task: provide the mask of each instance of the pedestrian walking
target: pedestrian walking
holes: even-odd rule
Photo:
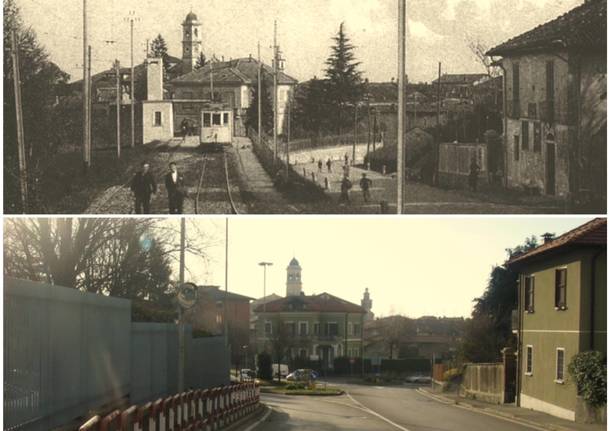
[[[183,137],[183,142],[185,141],[189,131],[189,127],[187,119],[185,117],[181,123],[180,128],[181,126],[181,130]]]
[[[477,190],[478,182],[478,178],[480,171],[480,167],[477,162],[476,157],[473,156],[471,160],[469,178],[469,184],[470,190],[476,192]]]
[[[169,214],[182,214],[183,210],[183,201],[186,193],[183,176],[178,172],[176,163],[172,162],[169,165],[169,171],[165,176],[165,184],[168,194]]]
[[[331,173],[332,171],[332,162],[330,158],[330,156],[327,160],[326,164],[328,173]]]
[[[348,166],[349,164],[349,157],[347,153],[344,156],[345,165]]]
[[[319,159],[318,162],[318,172],[320,172],[321,174],[323,167],[323,163],[321,159]]]
[[[370,187],[372,186],[372,182],[373,181],[368,178],[366,173],[363,173],[359,184],[363,194],[364,202],[368,203],[370,199]]]
[[[343,204],[343,203],[347,204],[350,202],[349,195],[349,191],[352,187],[352,183],[351,182],[347,176],[343,176],[341,183],[341,191],[340,198],[339,202]]]
[[[151,195],[157,193],[157,185],[151,172],[149,163],[143,162],[141,166],[141,170],[136,173],[131,181],[130,188],[134,194],[135,202],[135,214],[150,214],[150,207]]]

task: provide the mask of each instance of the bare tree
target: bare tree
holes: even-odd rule
[[[468,47],[475,57],[485,68],[487,73],[490,78],[495,78],[501,75],[500,69],[495,63],[492,57],[491,57],[486,54],[489,50],[488,46],[479,40],[469,40],[468,43]]]

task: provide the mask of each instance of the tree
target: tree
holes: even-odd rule
[[[202,52],[201,52],[197,61],[195,65],[195,70],[201,69],[202,68],[207,64],[207,60],[205,54]]]
[[[515,343],[511,334],[511,323],[512,311],[516,309],[518,296],[517,285],[518,273],[505,266],[496,266],[492,269],[484,294],[474,300],[474,305],[471,317],[467,322],[465,334],[461,349],[463,359],[474,362],[491,362],[499,360],[501,349]],[[509,258],[528,251],[537,246],[537,238],[533,236],[525,239],[524,243],[514,248],[506,249]]]
[[[406,317],[397,315],[399,316],[391,316],[386,318],[382,330],[382,337],[388,350],[390,359],[394,359],[395,353],[398,355],[402,344],[406,341],[409,336],[414,335],[415,331],[415,327],[413,321]]]
[[[328,83],[324,80],[319,80],[316,76],[308,82],[300,85],[295,94],[295,104],[294,115],[296,128],[310,133],[318,137],[328,125],[327,118],[328,120],[327,91]]]
[[[163,58],[164,74],[164,79],[167,78],[170,65],[169,62],[169,57],[167,45],[165,40],[160,33],[152,42],[150,50],[152,57],[157,58]]]
[[[335,43],[331,48],[331,54],[326,61],[326,74],[328,82],[328,101],[331,108],[331,119],[337,124],[340,134],[343,127],[347,125],[352,115],[347,116],[342,113],[349,104],[355,105],[362,97],[363,91],[361,74],[358,70],[360,63],[355,60],[354,47],[351,43],[345,32],[344,23],[341,23],[338,34],[333,39]]]
[[[19,9],[14,0],[5,0],[3,6],[3,39],[5,48],[11,48],[11,33],[15,31],[20,63],[23,120],[24,124],[26,163],[28,167],[28,184],[31,189],[29,207],[30,212],[38,211],[32,204],[37,201],[34,187],[38,175],[37,168],[41,160],[46,159],[59,139],[61,127],[55,120],[54,113],[56,97],[64,91],[70,76],[49,60],[46,50],[41,46],[35,33],[30,27],[25,27],[22,21]],[[12,57],[9,52],[5,52],[3,64],[4,68],[4,99],[3,103],[4,113],[4,192],[5,212],[15,213],[21,212],[17,152],[16,106],[13,88],[14,84]]]
[[[263,133],[271,133],[273,129],[273,106],[271,98],[270,83],[270,77],[262,70],[261,77],[261,89],[262,97],[261,101],[262,123]],[[246,114],[246,127],[254,130],[258,132],[258,99],[259,101],[258,85],[255,85],[252,94],[251,101]]]
[[[281,366],[282,362],[286,356],[286,354],[293,345],[293,336],[289,335],[285,323],[280,318],[276,318],[272,324],[271,344],[272,352],[276,359],[278,378],[279,382],[281,379]]]

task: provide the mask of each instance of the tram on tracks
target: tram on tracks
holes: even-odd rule
[[[200,143],[203,149],[217,149],[223,145],[231,144],[234,132],[234,127],[233,110],[224,105],[216,104],[211,104],[205,107],[201,111]]]

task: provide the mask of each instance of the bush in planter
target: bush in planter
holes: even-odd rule
[[[606,384],[607,380],[606,375],[607,366],[605,357],[601,352],[595,351],[585,351],[574,356],[568,367],[568,372],[575,382],[577,387],[578,394],[590,405],[596,407],[602,406],[606,404],[607,397]]]

